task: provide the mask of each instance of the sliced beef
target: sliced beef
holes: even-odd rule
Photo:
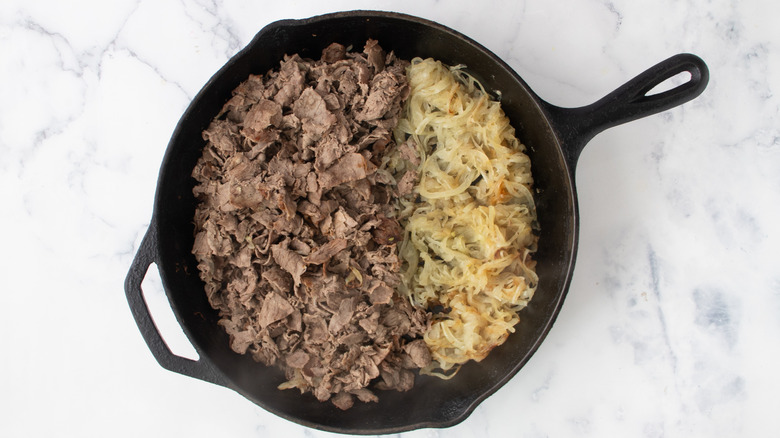
[[[308,314],[303,316],[304,330],[304,339],[308,344],[313,346],[321,344],[328,341],[331,337],[328,331],[327,322],[324,316],[313,314]]]
[[[272,141],[279,138],[277,131],[267,129],[280,126],[282,119],[282,109],[279,104],[270,100],[264,99],[251,106],[243,121],[243,134],[249,139],[255,142],[266,141]]]
[[[337,239],[353,238],[358,226],[358,222],[341,206],[333,215],[332,227],[324,233],[333,236]]]
[[[278,265],[292,276],[295,286],[299,285],[301,281],[301,276],[306,270],[306,264],[304,261],[302,256],[297,253],[286,248],[284,244],[276,244],[271,247],[273,258]]]
[[[274,289],[276,291],[283,294],[287,294],[292,288],[292,280],[291,275],[277,266],[273,266],[262,273],[262,278],[268,282]]]
[[[338,185],[362,179],[368,175],[373,165],[369,162],[360,153],[348,153],[341,157],[333,164],[320,174],[318,181],[320,187],[325,190],[332,188]]]
[[[316,158],[314,167],[318,170],[324,170],[330,167],[335,162],[342,157],[345,153],[354,151],[354,146],[342,142],[334,135],[325,136],[322,141],[318,142],[314,149]]]
[[[321,60],[329,64],[345,59],[346,55],[346,50],[344,46],[338,43],[334,42],[324,49],[322,53]]]
[[[280,105],[284,107],[290,107],[293,101],[298,98],[303,90],[305,82],[305,78],[298,63],[300,61],[300,57],[296,55],[287,58],[282,62],[280,71],[276,79],[277,84],[268,88],[279,90],[273,95],[273,100]]]
[[[368,40],[364,47],[364,52],[367,56],[368,63],[373,67],[375,73],[379,73],[384,70],[385,66],[385,54],[383,49],[379,46],[378,41],[374,40]]]
[[[300,350],[296,350],[296,351],[288,355],[285,360],[287,365],[292,368],[296,368],[300,369],[306,366],[310,359],[310,355],[304,351]]]
[[[400,153],[401,158],[409,162],[412,166],[416,167],[420,164],[421,160],[413,139],[410,137],[408,140],[398,145],[399,155]]]
[[[384,283],[380,281],[377,281],[375,286],[370,291],[370,300],[372,304],[387,304],[391,303],[392,297],[394,293],[393,289],[388,286]]]
[[[415,340],[405,345],[404,350],[409,356],[416,367],[422,368],[430,364],[431,360],[431,352],[423,340]]]
[[[303,260],[309,264],[321,264],[325,263],[348,246],[347,240],[342,238],[339,238],[332,240],[325,244],[318,247]]]
[[[342,410],[346,410],[350,408],[354,405],[354,397],[350,394],[346,392],[340,392],[335,395],[332,399],[333,404]]]
[[[257,319],[261,328],[265,328],[269,325],[286,317],[293,313],[294,309],[287,300],[275,292],[271,292],[265,297]]]
[[[395,96],[402,92],[408,93],[404,79],[398,75],[389,70],[384,70],[378,74],[372,79],[369,93],[367,99],[361,112],[356,115],[356,119],[360,121],[370,121],[384,118],[388,115],[397,115],[400,111],[400,107]]]
[[[311,87],[307,87],[303,91],[300,96],[293,104],[293,114],[302,122],[303,138],[317,140],[330,129],[331,129],[336,122],[336,116],[328,110],[326,102],[321,95]]]
[[[415,170],[407,170],[398,182],[397,187],[398,192],[399,196],[404,196],[411,193],[416,185],[419,179],[418,172]]]
[[[403,230],[397,220],[383,216],[385,215],[378,215],[374,222],[373,238],[379,243],[388,245],[397,243],[401,241]]]
[[[328,330],[334,335],[336,334],[350,322],[354,313],[356,301],[352,298],[345,298],[340,300],[340,304],[336,313],[330,320]]]
[[[191,175],[198,181],[192,193],[200,200],[194,217],[195,235],[193,249],[209,303],[220,312],[220,324],[229,335],[231,348],[264,364],[281,367],[288,380],[280,387],[300,389],[346,410],[358,402],[377,402],[373,389],[408,390],[415,378],[409,368],[425,366],[431,359],[421,338],[430,323],[430,315],[414,307],[394,291],[401,279],[397,245],[402,236],[400,227],[393,217],[395,197],[410,191],[411,176],[396,184],[386,170],[379,170],[389,152],[399,150],[405,161],[420,160],[406,145],[396,146],[391,133],[408,92],[405,70],[409,64],[384,51],[376,41],[369,40],[361,52],[349,52],[337,42],[325,48],[319,60],[303,59],[299,55],[285,56],[278,69],[249,77],[236,90],[203,135],[206,145]]]

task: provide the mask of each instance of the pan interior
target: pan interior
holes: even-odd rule
[[[576,203],[571,174],[566,165],[557,140],[533,93],[505,64],[485,49],[459,34],[431,22],[398,14],[355,12],[334,14],[302,21],[277,22],[262,30],[249,46],[226,64],[198,94],[179,122],[166,152],[159,179],[155,203],[155,219],[159,229],[160,269],[166,292],[182,327],[202,358],[211,362],[226,376],[232,388],[264,408],[290,420],[316,428],[347,433],[389,433],[421,427],[444,427],[462,421],[480,401],[499,388],[526,363],[545,336],[557,314],[568,287],[576,246],[577,228]],[[541,232],[537,256],[540,285],[531,303],[522,313],[516,333],[480,363],[469,363],[450,381],[420,375],[409,393],[379,392],[379,403],[357,403],[352,409],[342,412],[329,403],[321,403],[294,390],[280,391],[275,387],[285,379],[276,368],[268,368],[230,350],[227,336],[217,324],[218,315],[208,304],[195,259],[190,252],[193,242],[193,219],[196,203],[191,191],[195,182],[190,175],[204,144],[201,133],[231,95],[231,91],[251,73],[260,74],[277,67],[285,54],[299,53],[303,57],[319,58],[322,49],[334,41],[360,50],[368,38],[376,38],[385,50],[393,50],[401,58],[432,57],[450,65],[462,64],[490,90],[500,90],[502,106],[515,127],[520,140],[528,146],[537,190],[537,206]]]

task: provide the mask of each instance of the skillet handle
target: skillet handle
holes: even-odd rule
[[[143,295],[141,284],[151,264],[158,261],[157,228],[154,219],[145,235],[132,263],[125,281],[125,291],[127,300],[137,325],[148,347],[159,364],[165,369],[222,386],[228,386],[227,380],[208,363],[201,358],[196,361],[173,354],[161,336],[159,331],[154,323]]]
[[[700,95],[706,87],[709,79],[709,71],[703,60],[695,55],[684,53],[673,56],[643,72],[600,100],[590,105],[577,108],[562,108],[547,103],[545,107],[559,137],[571,172],[573,173],[580,153],[586,144],[596,135],[606,129],[667,110],[687,102]],[[683,72],[690,73],[690,80],[664,92],[648,95],[647,93],[663,82]]]

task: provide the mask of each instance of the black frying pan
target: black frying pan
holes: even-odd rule
[[[673,108],[698,96],[706,87],[709,72],[702,59],[690,54],[676,55],[647,70],[598,102],[582,108],[567,109],[554,106],[539,98],[511,68],[491,52],[464,35],[436,23],[411,16],[385,12],[352,11],[325,15],[307,19],[278,21],[263,28],[246,48],[233,57],[201,90],[181,118],[170,140],[160,171],[152,219],[127,276],[125,286],[128,302],[141,332],[155,358],[166,369],[233,389],[263,408],[289,420],[315,428],[342,433],[373,434],[397,432],[426,427],[447,427],[462,421],[487,397],[512,378],[534,353],[550,329],[566,296],[573,270],[578,240],[578,216],[574,172],[579,152],[593,136],[607,128]],[[196,202],[191,192],[195,181],[189,176],[204,146],[201,134],[237,85],[251,74],[261,74],[277,66],[285,53],[318,59],[322,49],[334,41],[360,49],[368,38],[378,39],[383,48],[403,58],[432,57],[451,65],[462,64],[489,89],[501,91],[501,105],[517,130],[518,138],[529,147],[535,184],[538,189],[537,206],[541,228],[538,256],[539,287],[529,306],[523,310],[517,332],[480,363],[467,363],[451,381],[421,375],[410,392],[379,392],[379,403],[358,403],[346,412],[295,390],[280,391],[275,387],[285,380],[281,371],[257,364],[249,357],[234,353],[222,328],[217,325],[218,316],[208,303],[191,250],[193,243],[193,218]],[[140,285],[151,263],[157,264],[168,299],[181,326],[201,358],[196,361],[176,356],[168,349],[150,317]],[[690,72],[690,80],[665,92],[648,96],[648,90],[681,72]]]

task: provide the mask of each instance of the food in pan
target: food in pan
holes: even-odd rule
[[[346,410],[355,400],[376,401],[376,394],[366,386],[376,380],[374,388],[404,390],[413,387],[413,369],[428,365],[431,356],[421,337],[427,326],[427,314],[393,291],[401,282],[397,247],[402,231],[394,215],[394,181],[376,171],[384,153],[393,147],[392,131],[409,90],[405,73],[408,63],[384,52],[376,41],[368,41],[363,52],[349,53],[338,43],[326,48],[317,62],[295,55],[286,57],[278,70],[250,77],[240,85],[204,134],[207,144],[192,174],[198,182],[194,190],[199,202],[195,217],[196,236],[193,250],[211,305],[220,311],[220,323],[230,336],[232,349],[268,365],[280,365],[289,380],[280,388],[299,388]]]
[[[533,215],[527,159],[497,104],[488,100],[477,84],[455,68],[449,82],[431,82],[441,72],[416,59],[412,65],[383,50],[376,41],[370,39],[359,53],[334,42],[323,51],[319,61],[287,55],[278,68],[243,81],[203,134],[206,144],[192,174],[197,181],[194,192],[199,201],[194,220],[196,234],[193,249],[210,304],[217,309],[233,350],[284,370],[287,380],[279,388],[311,392],[317,399],[347,410],[356,401],[377,401],[375,389],[411,390],[416,369],[439,376],[451,375],[464,360],[481,358],[504,339],[517,321],[516,312],[533,294],[533,264],[529,258],[535,241],[525,220]],[[429,91],[444,84],[453,102],[449,109],[469,110],[457,120],[474,119],[449,135],[433,129],[453,123],[437,119],[436,94]],[[414,125],[420,116],[431,122],[418,129],[435,131],[422,135]],[[457,276],[475,277],[472,283],[458,282]],[[465,78],[467,86],[461,90],[453,85]],[[415,104],[426,111],[409,108]]]
[[[533,183],[530,160],[498,102],[491,99],[480,83],[457,66],[449,67],[435,60],[415,58],[408,70],[411,93],[395,131],[396,142],[401,145],[400,150],[413,149],[415,153],[399,153],[389,165],[395,174],[414,175],[417,182],[400,201],[399,219],[404,229],[404,238],[399,248],[403,264],[403,280],[399,289],[418,307],[435,310],[431,327],[423,336],[433,356],[433,363],[423,368],[423,372],[444,377],[452,376],[468,360],[481,360],[495,347],[503,343],[519,320],[518,313],[532,298],[537,282],[532,255],[536,249],[537,238],[534,233],[536,214],[531,188]]]

